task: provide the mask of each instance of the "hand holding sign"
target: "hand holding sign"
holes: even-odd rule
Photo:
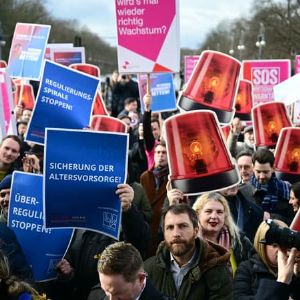
[[[119,195],[119,200],[120,198],[121,204],[122,212],[125,212],[129,210],[132,204],[132,203],[134,196],[134,191],[132,187],[130,185],[126,184],[120,184],[116,187],[118,188],[116,192],[117,195]]]

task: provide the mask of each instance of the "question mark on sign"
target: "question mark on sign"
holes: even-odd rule
[[[164,24],[162,27],[163,33],[164,35],[166,32],[167,28]]]

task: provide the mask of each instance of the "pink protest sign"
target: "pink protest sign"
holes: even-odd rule
[[[117,33],[118,39],[118,64],[119,72],[127,73],[154,72],[179,72],[180,53],[179,40],[179,18],[178,14],[179,0],[115,0],[116,8]]]
[[[296,55],[295,60],[295,74],[300,73],[300,55]]]
[[[285,80],[289,78],[291,73],[291,69],[290,60],[286,59],[281,60],[255,60],[243,61],[243,78],[251,81],[253,85],[253,105],[256,106],[257,104],[269,102],[274,100],[273,86],[274,86]]]
[[[6,69],[0,69],[0,96],[1,104],[0,102],[1,113],[1,117],[2,121],[5,120],[5,124],[1,123],[1,131],[2,135],[11,134],[17,134],[16,129],[16,123],[15,119],[13,115],[13,101],[11,83],[10,79],[5,70]]]
[[[184,59],[184,80],[186,84],[189,79],[197,62],[198,62],[199,56],[200,55],[196,55],[192,56],[185,56]]]

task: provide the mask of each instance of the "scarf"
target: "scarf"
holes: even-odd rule
[[[266,184],[260,184],[257,180],[254,175],[252,176],[251,181],[252,186],[256,189],[257,192],[261,192],[263,195],[262,203],[261,204],[262,208],[266,211],[272,211],[276,210],[277,206],[278,198],[283,198],[283,199],[288,201],[290,194],[290,185],[288,182],[282,181],[276,178],[275,174],[273,173],[271,178],[269,182]]]
[[[159,190],[160,187],[163,182],[167,180],[169,172],[168,165],[167,166],[154,168],[153,170],[154,178],[155,178],[156,190]]]
[[[224,225],[221,230],[218,239],[218,244],[222,246],[228,250],[230,250],[231,246],[231,240],[229,231],[226,225]]]

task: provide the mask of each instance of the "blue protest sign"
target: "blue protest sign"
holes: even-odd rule
[[[28,79],[39,80],[41,71],[42,64],[44,59],[45,51],[51,26],[47,25],[33,24],[17,23],[16,26],[12,42],[11,49],[9,57],[8,66],[9,73],[11,77],[24,78]]]
[[[36,103],[28,130],[26,140],[39,144],[44,144],[45,127],[60,128],[81,129],[88,126],[90,119],[94,100],[99,82],[98,78],[85,74],[56,63],[46,60],[42,80],[40,85]]]
[[[153,73],[150,75],[151,85],[151,89],[152,99],[151,108],[152,112],[156,112],[171,111],[177,110],[176,104],[176,100],[175,91],[173,80],[173,74],[169,73]],[[139,75],[139,91],[141,102],[141,108],[143,114],[144,112],[144,107],[143,98],[146,93],[147,75],[143,74],[144,75]]]
[[[51,280],[57,276],[55,268],[56,264],[61,260],[68,246],[73,231],[69,229],[48,229],[44,227],[43,214],[43,176],[30,173],[18,172],[14,172],[13,175],[8,218],[8,225],[15,233],[22,247],[28,262],[32,267],[34,278],[37,281]]]
[[[44,184],[46,227],[52,228],[57,227],[74,227],[88,229],[100,232],[118,239],[119,235],[121,210],[119,197],[115,194],[117,185],[126,181],[128,138],[128,134],[103,132],[71,130],[63,130],[46,128],[44,169],[45,171]]]

